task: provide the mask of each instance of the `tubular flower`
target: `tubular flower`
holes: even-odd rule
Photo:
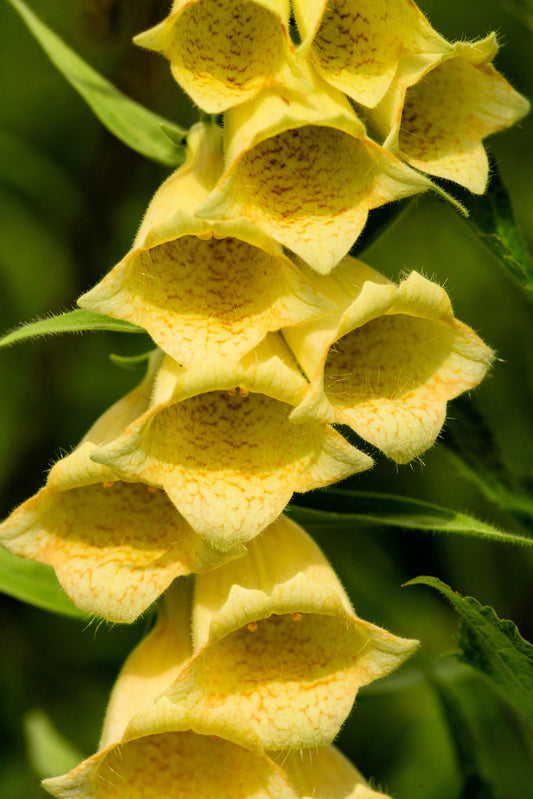
[[[148,406],[153,368],[141,385],[107,411],[90,430],[75,451],[55,464],[51,470],[46,486],[12,513],[0,527],[0,541],[8,550],[23,557],[51,565],[65,591],[81,610],[115,622],[132,622],[161,594],[176,577],[213,568],[243,552],[239,547],[222,553],[211,548],[198,536],[164,493],[143,482],[122,482],[112,470],[91,460],[90,456],[98,446],[112,440]]]
[[[249,546],[237,569],[226,565],[212,572],[210,579],[197,574],[191,614],[192,657],[180,663],[172,654],[176,637],[189,635],[183,620],[183,602],[177,602],[172,590],[165,598],[166,607],[152,635],[138,646],[123,674],[128,676],[133,696],[139,685],[139,709],[124,729],[120,720],[105,727],[103,744],[119,734],[126,738],[135,737],[153,726],[162,731],[189,729],[200,734],[213,734],[255,751],[321,746],[330,743],[350,711],[359,687],[387,674],[400,665],[414,650],[418,642],[401,638],[358,618],[330,565],[312,539],[294,523],[282,516]],[[150,663],[159,661],[159,649],[163,666],[158,670],[157,691],[142,687],[145,673],[153,681]],[[112,700],[118,719],[123,719],[117,698]]]
[[[516,92],[491,63],[498,49],[495,33],[482,40],[473,42],[459,42],[448,46],[438,56],[422,58],[399,70],[388,92],[370,116],[372,121],[384,139],[383,146],[396,153],[414,167],[435,176],[451,180],[478,194],[482,194],[487,186],[489,167],[483,141],[486,137],[515,123],[529,112],[529,103],[523,96]]]
[[[370,210],[391,201],[426,190],[431,183],[367,137],[363,123],[355,114],[346,98],[309,70],[310,89],[294,82],[281,89],[265,90],[252,101],[229,111],[225,117],[226,155],[227,168],[211,195],[197,210],[198,215],[207,218],[232,218],[245,216],[267,234],[293,251],[317,271],[327,274],[348,251],[364,227]]]
[[[251,539],[279,515],[295,491],[300,492],[327,485],[371,466],[371,458],[351,446],[329,425],[314,421],[294,426],[289,420],[290,411],[302,400],[306,383],[282,338],[276,334],[269,334],[262,344],[234,365],[221,362],[186,370],[166,356],[155,380],[149,409],[113,441],[93,451],[92,460],[108,466],[124,480],[145,482],[163,489],[197,534],[217,549],[228,550]]]
[[[42,785],[57,799],[160,799],[164,796],[180,795],[209,799],[214,796],[225,799],[299,799],[280,768],[269,758],[212,735],[200,735],[186,728],[169,730],[154,717],[145,725],[137,721],[138,732],[135,736],[126,732],[128,725],[142,715],[171,680],[174,673],[190,655],[188,586],[184,580],[171,587],[173,615],[173,635],[168,635],[168,598],[161,606],[157,626],[129,657],[116,683],[107,712],[99,751],[63,776],[45,780]]]
[[[310,380],[306,395],[290,417],[294,421],[306,421],[311,418],[348,425],[358,434],[400,463],[407,462],[433,444],[444,422],[447,401],[478,384],[491,364],[492,352],[470,328],[455,319],[448,296],[442,288],[414,272],[397,285],[354,258],[346,258],[330,276],[314,278],[321,290],[337,302],[342,310],[313,324],[284,331],[287,342]]]
[[[131,251],[97,286],[80,298],[79,305],[143,326],[163,350],[184,366],[195,366],[201,349],[201,359],[224,357],[234,361],[258,344],[267,333],[288,325],[301,323],[331,310],[330,304],[314,290],[298,269],[284,255],[281,247],[245,219],[208,222],[195,217],[194,208],[210,193],[222,169],[221,128],[199,123],[193,127],[188,139],[188,157],[186,163],[164,183],[153,198]]]
[[[161,602],[155,627],[129,656],[117,680],[110,699],[98,752],[65,775],[44,781],[43,786],[58,799],[154,799],[175,794],[177,785],[182,795],[229,799],[305,799],[311,794],[319,799],[371,799],[382,795],[370,791],[359,773],[332,747],[303,752],[270,756],[241,746],[219,734],[219,724],[211,724],[196,711],[173,709],[167,697],[174,691],[174,681],[194,658],[191,645],[190,620],[199,601],[198,596],[191,602],[191,580],[179,580],[173,584]],[[326,576],[326,585],[314,587],[326,602],[326,613],[346,604],[354,617],[340,585],[326,573],[324,567],[330,570],[317,547],[298,544],[291,547],[294,555],[299,545],[304,558],[301,570],[292,558],[286,576],[275,586],[280,570],[276,569],[270,576],[269,587],[274,588],[273,607],[281,609],[280,602],[283,592],[288,607],[298,606],[298,588],[308,591],[320,577]],[[377,647],[401,650],[414,645],[360,621],[363,630],[376,630]],[[228,702],[228,728],[254,724],[234,710],[235,698],[230,695],[220,699]],[[233,626],[249,617],[231,597]],[[247,594],[251,597],[262,592],[255,580],[258,572],[254,570]],[[274,702],[267,696],[265,706],[257,708],[257,714],[267,715]],[[261,649],[260,636],[248,629],[245,634],[258,642],[257,652],[251,657],[258,657]],[[279,652],[281,679],[286,679],[287,665]],[[298,765],[297,756],[310,764],[305,773]],[[287,692],[286,701],[291,705],[292,695]],[[279,543],[277,533],[273,531],[274,543]],[[203,601],[210,594],[200,591]],[[231,664],[221,662],[222,671]],[[306,535],[293,525],[299,536]],[[396,659],[405,659],[404,650]],[[292,626],[304,623],[295,619]],[[297,725],[292,740],[299,734]],[[206,731],[197,732],[198,725]],[[263,592],[263,602],[269,601]]]
[[[406,69],[408,64],[417,61],[416,57],[445,52],[452,47],[431,27],[428,21],[412,0],[311,0],[292,0],[295,16],[302,41],[300,53],[308,56],[324,79],[363,106],[374,107],[384,96],[396,75]]]
[[[284,82],[293,67],[293,47],[288,36],[289,0],[175,0],[170,15],[159,25],[135,37],[136,44],[161,53],[169,59],[173,76],[199,107],[208,113],[216,114],[253,97],[264,87]]]
[[[326,746],[313,750],[296,750],[289,753],[275,754],[272,759],[281,764],[302,799],[367,799],[388,799],[385,794],[372,790],[365,781],[362,775],[342,754],[336,747]]]

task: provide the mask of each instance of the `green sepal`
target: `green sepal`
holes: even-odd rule
[[[491,606],[482,606],[475,598],[463,596],[438,579],[430,576],[419,576],[406,583],[407,586],[422,584],[436,589],[450,602],[461,618],[458,639],[460,649],[459,660],[484,674],[506,697],[519,711],[529,723],[533,725],[533,646],[522,638],[516,626],[511,620],[500,620]]]
[[[144,156],[164,165],[175,167],[184,162],[185,150],[182,146],[186,131],[178,126],[127,97],[89,65],[69,47],[30,10],[22,0],[7,0],[18,13],[52,62],[65,78],[87,103],[96,115],[109,131],[127,145]],[[168,135],[172,130],[173,140]]]
[[[154,350],[151,350],[137,355],[129,356],[123,356],[112,352],[109,357],[112,363],[126,370],[134,370],[147,364]]]
[[[316,492],[305,496],[306,507],[290,504],[286,512],[312,533],[314,528],[319,530],[325,526],[332,529],[345,529],[350,525],[376,525],[425,531],[451,533],[503,542],[533,546],[533,538],[517,533],[505,532],[466,514],[416,499],[379,493],[336,490],[329,490],[325,492]]]
[[[0,591],[19,600],[56,614],[79,619],[87,618],[87,614],[78,609],[62,589],[51,566],[24,559],[10,553],[0,546]]]
[[[0,340],[0,347],[8,346],[27,339],[70,332],[81,332],[98,330],[131,333],[146,333],[144,329],[125,321],[115,319],[106,315],[91,311],[79,309],[25,324],[6,334]]]

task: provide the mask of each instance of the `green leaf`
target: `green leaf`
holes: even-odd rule
[[[406,585],[424,584],[436,589],[450,602],[461,618],[459,632],[460,660],[481,672],[499,688],[513,705],[520,711],[529,723],[533,725],[533,646],[522,638],[515,624],[508,620],[500,620],[491,606],[483,606],[474,598],[464,597],[436,578],[427,576],[420,576],[409,581]]]
[[[454,403],[453,417],[448,420],[444,433],[443,444],[461,476],[475,484],[485,497],[499,506],[529,520],[533,517],[533,501],[532,496],[533,486],[531,482],[512,475],[506,467],[496,440],[484,418],[475,407],[475,403],[469,398],[459,397]]]
[[[471,197],[467,203],[469,214],[464,220],[488,248],[497,257],[507,273],[521,286],[533,292],[533,259],[523,243],[515,220],[510,197],[498,171],[493,164],[490,183],[487,191],[484,195]]]
[[[291,503],[286,512],[308,529],[315,527],[319,529],[325,525],[332,528],[345,529],[350,524],[369,524],[438,532],[452,533],[488,539],[496,541],[533,546],[533,537],[501,531],[468,515],[419,500],[400,496],[369,492],[357,492],[337,490],[329,490],[325,492],[317,492],[306,496],[306,508]]]
[[[0,338],[0,348],[28,339],[68,332],[80,332],[92,330],[99,330],[132,333],[145,333],[144,329],[125,321],[115,319],[99,313],[80,309],[28,323],[14,330]]]
[[[533,735],[523,720],[493,687],[477,673],[462,666],[463,674],[446,674],[439,663],[437,668],[427,672],[428,681],[439,702],[442,715],[447,724],[449,736],[454,746],[456,759],[463,781],[461,792],[453,795],[459,799],[521,799],[529,794],[533,777]]]
[[[0,591],[22,601],[57,614],[80,619],[87,616],[73,604],[60,586],[52,567],[24,559],[10,553],[0,546]]]
[[[84,61],[37,17],[22,0],[7,0],[19,14],[52,62],[85,101],[108,130],[132,149],[153,160],[168,166],[178,166],[184,161],[184,148],[175,142],[183,141],[186,131],[164,118],[152,112],[126,96]],[[174,137],[173,142],[169,134],[171,130]]]
[[[26,740],[29,760],[34,772],[42,779],[51,777],[66,773],[79,764],[85,758],[79,751],[59,734],[46,714],[39,710],[33,710],[24,715],[24,729]]]

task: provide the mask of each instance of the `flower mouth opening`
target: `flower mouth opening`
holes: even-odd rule
[[[150,734],[134,740],[126,741],[113,748],[105,756],[91,781],[90,793],[77,795],[93,799],[159,799],[163,796],[192,796],[205,797],[216,796],[222,799],[246,799],[250,794],[275,798],[267,787],[272,777],[273,766],[266,761],[228,741],[213,735],[204,735],[188,731],[177,731]]]
[[[281,226],[292,226],[299,221],[305,229],[309,220],[338,216],[348,212],[354,204],[354,196],[366,193],[371,185],[374,163],[364,143],[344,132],[331,127],[306,125],[285,131],[261,142],[242,157],[237,168],[239,192],[239,200],[253,219],[270,220]]]
[[[270,81],[282,65],[286,50],[284,29],[280,19],[273,13],[252,0],[215,0],[198,0],[189,4],[174,24],[174,38],[168,53],[175,76],[201,105],[205,102],[227,105],[245,100]]]
[[[279,296],[277,281],[281,281],[279,259],[244,241],[231,237],[203,239],[189,234],[144,251],[139,256],[135,277],[137,291],[151,311],[155,310],[186,315],[189,319],[213,321],[230,326],[244,319],[250,324],[250,319],[269,308]],[[235,334],[229,326],[227,337]]]
[[[331,403],[340,408],[351,408],[361,403],[382,399],[389,400],[400,400],[432,381],[452,349],[454,337],[453,328],[438,321],[424,319],[402,314],[380,316],[342,337],[329,351],[324,368],[324,390]]]
[[[319,27],[313,41],[312,52],[315,61],[325,77],[340,89],[344,90],[358,102],[369,107],[376,105],[385,93],[395,74],[398,61],[404,47],[404,43],[390,17],[390,1],[368,3],[362,12],[360,3],[349,0],[331,0],[327,4]]]

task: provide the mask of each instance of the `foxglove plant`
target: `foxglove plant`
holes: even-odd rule
[[[373,458],[350,442],[334,425],[344,425],[398,463],[406,463],[433,445],[444,423],[447,402],[482,381],[494,354],[469,327],[455,319],[447,292],[415,271],[396,284],[348,254],[375,208],[430,189],[443,192],[427,175],[449,178],[479,194],[485,188],[489,169],[481,140],[525,115],[529,105],[494,69],[495,39],[449,44],[436,33],[412,1],[294,0],[293,7],[302,42],[298,47],[289,38],[289,1],[176,0],[168,18],[135,41],[169,58],[173,76],[205,113],[224,113],[223,129],[215,120],[198,122],[188,133],[185,162],[163,184],[152,199],[130,252],[95,286],[79,299],[81,308],[144,329],[155,343],[143,382],[99,418],[77,447],[52,467],[45,487],[11,514],[0,528],[1,543],[12,553],[53,567],[68,596],[86,613],[114,622],[132,622],[159,598],[157,623],[127,660],[113,690],[98,752],[63,776],[44,781],[51,794],[70,799],[171,796],[294,799],[369,799],[379,796],[331,744],[353,705],[358,689],[394,671],[418,646],[358,617],[329,562],[306,532],[282,513],[294,494],[325,487],[371,467]]]

